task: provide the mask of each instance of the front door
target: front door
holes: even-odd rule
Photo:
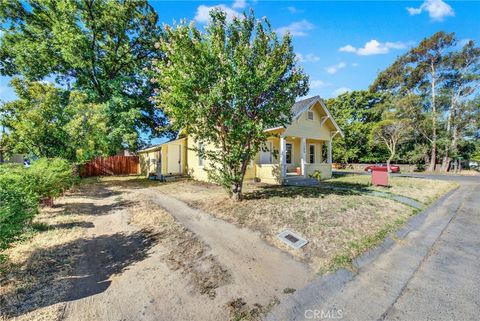
[[[272,162],[272,147],[271,142],[266,142],[264,146],[261,148],[260,153],[260,164],[271,164]]]
[[[181,150],[180,145],[169,145],[168,148],[168,156],[167,160],[168,164],[167,168],[168,173],[176,174],[180,174],[181,172],[181,160],[180,156]]]

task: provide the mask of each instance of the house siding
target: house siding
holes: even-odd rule
[[[303,137],[312,139],[325,140],[327,141],[330,140],[330,135],[331,129],[328,127],[327,122],[322,126],[321,123],[321,118],[327,115],[321,110],[321,106],[317,103],[310,109],[314,112],[314,116],[313,120],[307,120],[307,112],[302,113],[290,126],[288,126],[284,134],[284,135],[288,136],[299,137]]]
[[[306,139],[306,160],[307,165],[305,174],[310,174],[316,170],[322,171],[322,177],[331,177],[331,165],[323,163],[322,151],[323,147],[331,138],[331,133],[337,130],[335,122],[330,118],[323,122],[328,113],[318,100],[314,105],[300,114],[286,129],[278,127],[267,131],[271,135],[268,139],[272,146],[272,164],[260,164],[260,153],[257,153],[247,168],[244,179],[247,181],[256,178],[260,178],[262,182],[274,184],[280,183],[279,173],[281,172],[279,164],[280,136],[285,137],[286,143],[292,145],[292,163],[287,165],[287,172],[295,172],[297,167],[301,167],[301,146],[302,138]],[[154,159],[158,159],[161,155],[162,174],[188,174],[194,179],[201,181],[210,181],[206,169],[211,168],[211,164],[208,160],[204,160],[203,165],[200,165],[197,153],[194,149],[197,143],[191,135],[186,137],[164,144],[157,150],[139,152],[142,172],[147,175],[155,169]],[[178,159],[178,149],[173,145],[180,145],[180,169],[176,171],[171,171],[175,166],[169,163]],[[315,145],[315,155],[313,164],[310,164],[310,145]],[[207,150],[213,150],[213,144],[208,144],[203,147]],[[308,119],[308,111],[313,111],[313,120]],[[295,112],[302,110],[300,105]],[[188,134],[183,131],[183,135]]]

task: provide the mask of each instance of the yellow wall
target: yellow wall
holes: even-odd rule
[[[149,173],[156,173],[156,169],[160,156],[160,152],[161,148],[159,146],[159,148],[152,151],[143,152],[139,152],[139,158],[141,174],[144,175],[148,176]]]
[[[284,134],[287,136],[300,137],[323,140],[330,140],[330,131],[333,130],[329,127],[330,120],[321,125],[321,117],[326,116],[326,114],[319,103],[318,103],[311,108],[314,113],[314,120],[307,120],[307,112],[305,112],[296,120],[294,120],[292,124],[288,126]]]
[[[291,143],[293,146],[292,164],[288,164],[287,171],[295,171],[296,167],[300,167],[301,155],[301,137],[305,137],[307,146],[306,161],[309,162],[309,144],[315,144],[315,164],[322,163],[322,145],[326,143],[330,138],[330,132],[335,129],[331,120],[328,120],[321,126],[321,118],[327,115],[319,103],[318,103],[310,109],[314,112],[314,120],[307,120],[307,112],[305,112],[286,129],[278,129],[271,132],[272,135],[286,135],[286,143]],[[209,168],[209,164],[205,159],[204,166],[199,166],[199,160],[196,152],[192,150],[197,144],[190,135],[188,137],[171,142],[162,145],[162,173],[167,173],[168,165],[168,148],[173,144],[181,144],[181,162],[182,174],[188,174],[194,179],[202,181],[208,181],[208,175],[204,168]],[[248,167],[245,176],[245,180],[250,180],[256,177],[261,178],[263,182],[272,183],[279,183],[278,178],[273,174],[279,172],[279,165],[259,165],[260,157],[259,152]],[[146,174],[153,169],[149,164],[148,160],[158,157],[159,153],[146,152],[140,154],[142,173]],[[278,136],[274,136],[267,138],[272,144],[273,153],[272,162],[275,164],[279,163],[280,140]],[[327,163],[319,166],[318,169],[327,177],[331,176],[331,169]],[[308,165],[307,170],[307,174],[313,172],[317,167],[317,165]],[[215,148],[211,144],[204,147],[208,150]]]
[[[332,177],[332,171],[331,164],[306,164],[306,170],[307,176],[308,176],[312,174],[317,170],[321,172],[321,179],[328,179]]]
[[[187,173],[193,178],[197,180],[204,181],[209,181],[207,171],[204,169],[209,167],[212,163],[204,159],[204,166],[199,166],[199,158],[196,152],[192,148],[198,147],[197,144],[191,136],[188,136],[187,141],[186,151],[187,165],[188,163]],[[252,164],[247,167],[244,179],[247,180],[253,180],[256,176],[255,170],[255,166]],[[214,146],[210,144],[205,146],[206,151],[213,150]],[[258,155],[257,155],[254,163],[257,161]]]
[[[168,152],[169,146],[172,146],[173,144],[181,146],[181,162],[180,171],[171,172],[174,175],[185,174],[186,172],[187,161],[186,154],[186,138],[182,138],[168,143],[163,144],[154,150],[148,151],[139,152],[140,167],[142,175],[147,175],[150,173],[156,173],[157,166],[161,166],[161,174],[168,175]],[[161,157],[161,164],[158,163],[158,161]]]
[[[262,183],[273,184],[278,184],[281,182],[280,173],[280,166],[277,164],[257,164],[255,165],[257,177],[259,178]]]

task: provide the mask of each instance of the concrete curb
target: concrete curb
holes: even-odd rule
[[[432,203],[431,205],[424,209],[419,213],[409,218],[403,227],[398,230],[391,235],[387,236],[385,240],[379,245],[369,250],[353,260],[352,264],[356,269],[360,269],[369,263],[373,261],[381,254],[385,252],[391,248],[395,243],[392,237],[399,239],[405,239],[409,233],[419,228],[423,224],[425,220],[428,216],[430,211],[434,210],[436,208],[454,193],[458,190],[459,186],[458,186],[448,192]]]
[[[364,268],[371,267],[374,261],[378,259],[381,254],[391,250],[396,243],[394,238],[405,239],[411,232],[419,230],[423,225],[428,217],[444,204],[444,202],[456,192],[460,189],[460,185],[439,198],[429,206],[416,215],[408,219],[404,227],[388,236],[381,244],[369,250],[357,258],[353,260],[354,271],[350,271],[345,269],[340,269],[335,272],[321,276],[302,289],[300,289],[269,314],[265,320],[272,321],[289,320],[304,320],[301,313],[309,304],[327,301],[328,297],[338,296],[345,291],[347,283],[354,280]],[[447,217],[442,217],[435,221],[435,225],[443,230],[449,223],[456,214],[456,210],[449,213]],[[420,263],[423,260],[427,252],[428,247],[424,249],[425,245],[422,244],[418,251],[418,259]],[[437,239],[438,235],[430,235],[425,237],[429,239]]]

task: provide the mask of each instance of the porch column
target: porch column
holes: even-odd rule
[[[328,142],[328,164],[332,164],[332,141],[331,138]]]
[[[285,138],[284,136],[280,136],[280,160],[281,178],[284,179],[282,178],[286,177],[286,143]]]
[[[306,142],[306,138],[302,137],[301,140],[301,172],[304,177],[306,177]]]

